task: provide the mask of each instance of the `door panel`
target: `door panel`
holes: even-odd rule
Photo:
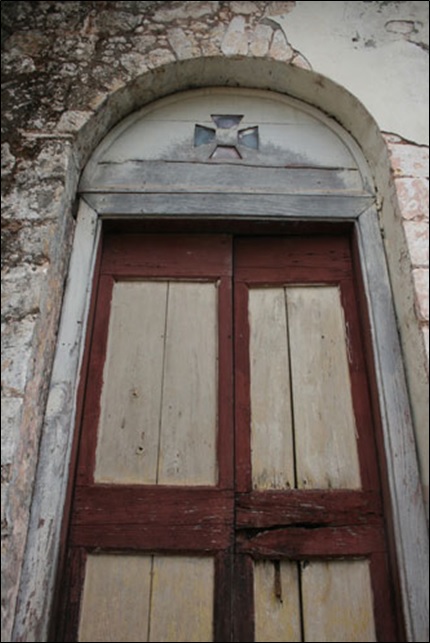
[[[160,423],[159,463],[158,480],[159,484],[206,485],[216,484],[217,479],[216,452],[218,390],[217,386],[218,370],[217,366],[218,358],[217,338],[218,330],[218,296],[217,285],[212,283],[173,283],[169,285],[166,316],[166,337],[162,388],[162,399]]]
[[[211,557],[179,557],[122,555],[91,555],[87,557],[79,630],[79,641],[163,641],[167,642],[184,641],[210,641],[212,636],[213,621],[214,563]]]
[[[297,563],[286,561],[255,561],[254,566],[254,594],[255,616],[255,642],[298,642],[302,641],[301,632],[301,620],[300,589]]]
[[[163,364],[164,332],[166,309],[167,282],[116,282],[113,288],[107,352],[103,375],[103,386],[101,398],[101,412],[99,424],[94,479],[96,483],[135,484],[155,484],[157,477],[158,446]]]
[[[297,478],[297,488],[361,488],[356,438],[357,433],[354,416],[348,361],[346,328],[338,288],[327,286],[287,287],[286,294],[291,361]]]
[[[95,474],[95,483],[156,484],[215,484],[217,475],[216,458],[217,411],[217,310],[218,286],[212,282],[116,282],[113,290],[106,362],[104,367]]]
[[[315,561],[303,566],[301,584],[302,590],[304,640],[311,642],[351,641],[362,642],[371,642],[376,641],[373,607],[373,601],[368,560],[354,560],[352,561]]]
[[[250,355],[250,371],[252,483],[254,489],[286,489],[295,487],[294,443],[290,391],[289,356],[289,346],[287,329],[285,293],[283,288],[251,289],[249,293]]]
[[[88,555],[85,568],[85,578],[81,601],[81,609],[78,640],[83,642],[120,641],[139,641],[146,640],[148,625],[151,557],[147,556],[111,554]]]

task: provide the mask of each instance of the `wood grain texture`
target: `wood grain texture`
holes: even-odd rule
[[[213,640],[214,560],[208,557],[166,557],[154,556],[153,573],[149,632],[148,640],[156,642],[184,642],[191,641],[196,642]]]
[[[81,614],[78,640],[83,642],[122,641],[138,641],[147,640],[149,612],[151,557],[147,556],[129,555],[88,555],[86,565],[86,571],[81,606]]]
[[[72,544],[88,547],[139,549],[146,551],[218,551],[231,546],[233,513],[233,493],[212,488],[190,488],[155,486],[121,486],[97,485],[89,488],[78,488],[76,493],[74,517],[70,536]]]
[[[352,275],[352,267],[348,239],[344,236],[323,236],[317,237],[295,236],[288,237],[284,236],[272,237],[264,238],[264,243],[256,237],[239,237],[235,244],[235,277],[237,281],[242,281],[255,287],[259,285],[284,285],[294,283],[306,283],[311,284],[328,282],[333,283]]]
[[[356,442],[356,426],[352,402],[347,350],[347,337],[345,331],[345,324],[338,287],[293,287],[287,289],[289,332],[291,352],[292,383],[294,402],[294,412],[297,482],[298,488],[359,488],[361,483]]]
[[[305,640],[312,642],[339,641],[372,642],[376,641],[375,627],[373,612],[373,603],[368,561],[362,560],[355,561],[331,561],[327,562],[317,561],[302,566],[302,584],[303,618]]]
[[[255,561],[254,566],[254,593],[255,615],[255,642],[301,642],[301,616],[298,571],[296,563],[280,561]]]
[[[172,282],[169,287],[164,358],[157,481],[161,484],[185,485],[190,484],[215,484],[218,476],[216,457],[218,388],[217,384],[218,376],[218,293],[216,284],[206,283],[186,283]]]
[[[349,556],[365,556],[375,552],[382,552],[386,549],[381,524],[369,525],[303,528],[297,527],[282,528],[282,527],[260,532],[255,535],[239,532],[237,536],[237,550],[242,553],[252,554],[255,558],[288,558],[292,560],[325,557],[333,558]]]
[[[97,483],[140,484],[154,484],[157,479],[157,457],[159,449],[159,430],[163,375],[164,332],[167,303],[168,283],[164,282],[118,282],[114,284],[107,351],[103,375],[103,386],[94,478]]]
[[[290,393],[289,358],[288,336],[286,322],[286,303],[283,288],[268,288],[266,289],[253,289],[249,290],[250,358],[251,434],[252,483],[254,489],[287,489],[295,486],[293,432]]]
[[[215,164],[161,161],[143,162],[129,160],[119,164],[108,163],[98,166],[90,184],[81,183],[81,189],[85,192],[109,192],[113,193],[124,192],[144,193],[183,192],[207,193],[212,191],[216,185],[222,185],[223,192],[234,193],[269,193],[276,194],[299,193],[350,193],[363,194],[361,175],[356,169],[338,168],[284,168],[243,166],[231,164],[227,167]]]
[[[231,275],[232,268],[231,237],[226,235],[194,234],[181,235],[175,234],[124,234],[107,234],[104,241],[101,272],[125,278],[173,278],[218,278],[224,275]]]
[[[231,194],[224,194],[220,190],[215,192],[192,194],[171,193],[167,194],[152,194],[124,193],[83,193],[83,197],[90,207],[96,210],[101,218],[134,217],[172,217],[179,216],[202,219],[209,216],[225,217],[229,220],[244,217],[292,219],[317,220],[338,220],[353,221],[375,201],[374,196],[316,195],[271,195],[235,194],[233,207]]]
[[[217,393],[217,289],[214,283],[119,282],[115,284],[112,302],[109,337],[104,372],[95,478],[98,483],[172,484],[214,484],[216,480]]]
[[[250,493],[236,494],[236,525],[240,528],[267,528],[282,525],[313,525],[320,526],[353,525],[375,523],[382,518],[382,509],[380,497],[376,492],[367,492],[351,490],[307,490],[305,494],[300,490],[290,490],[285,492],[277,491],[254,491]]]

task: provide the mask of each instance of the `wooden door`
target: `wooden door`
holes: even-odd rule
[[[59,626],[61,641],[394,641],[398,639],[379,478],[376,444],[348,237],[234,237],[230,235],[140,235],[105,235],[99,273],[67,548],[67,564]]]

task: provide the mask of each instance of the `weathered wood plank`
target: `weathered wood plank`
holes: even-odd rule
[[[214,524],[209,527],[197,524],[186,525],[154,524],[148,525],[140,523],[136,524],[95,524],[75,525],[71,527],[70,540],[71,546],[111,550],[125,549],[133,551],[160,552],[217,552],[228,548],[231,544],[231,530],[223,524]]]
[[[253,579],[253,563],[251,557],[247,555],[239,555],[235,552],[234,570],[233,611],[233,641],[254,641],[255,617],[254,602]]]
[[[356,441],[356,428],[352,402],[344,319],[338,287],[293,287],[287,289],[288,316],[293,390],[297,480],[297,488],[359,488],[361,483]]]
[[[255,642],[301,642],[301,620],[299,586],[297,563],[281,561],[255,561],[254,566],[254,592],[255,614]]]
[[[161,484],[175,484],[179,485],[194,484],[215,484],[218,477],[216,451],[217,432],[218,380],[218,289],[215,283],[188,283],[170,282],[168,296],[160,426],[160,439],[158,459],[157,481]]]
[[[85,578],[81,606],[81,614],[78,640],[82,642],[125,641],[137,641],[147,640],[150,593],[150,578],[151,556],[125,555],[91,555],[87,557]]]
[[[188,218],[222,217],[235,218],[250,217],[277,218],[281,219],[344,220],[353,221],[375,201],[374,196],[287,195],[267,194],[262,195],[248,194],[237,194],[232,201],[232,195],[214,191],[209,193],[187,194],[172,193],[168,194],[113,193],[95,194],[86,192],[82,195],[87,203],[103,218],[118,217],[167,217],[184,216]]]
[[[114,285],[107,352],[103,376],[104,381],[101,398],[101,413],[99,425],[94,480],[99,483],[150,484],[157,482],[157,456],[159,448],[159,433],[164,341],[163,337],[165,322],[168,286],[166,282],[118,282]]]
[[[73,525],[143,524],[152,525],[156,523],[162,525],[190,525],[199,524],[208,528],[212,525],[223,524],[227,525],[231,524],[233,513],[233,492],[209,488],[193,488],[127,485],[97,485],[86,487],[77,486],[75,491]]]
[[[122,163],[109,163],[99,164],[91,182],[83,181],[79,189],[84,192],[100,193],[139,192],[143,193],[186,192],[208,193],[218,187],[225,193],[285,194],[298,193],[302,194],[313,193],[321,194],[328,193],[352,193],[363,194],[362,180],[358,170],[340,167],[330,168],[300,167],[269,167],[238,165],[228,165],[163,161],[142,162],[130,160]]]
[[[231,550],[218,552],[215,557],[215,577],[214,581],[215,585],[214,592],[214,624],[213,641],[220,643],[230,643],[231,639],[232,627],[233,575],[233,555]]]
[[[326,281],[332,282],[352,275],[352,267],[348,241],[346,237],[323,236],[310,238],[301,236],[281,237],[281,236],[264,238],[264,243],[256,238],[248,237],[239,238],[236,242],[235,269],[235,277],[237,281],[244,281],[253,286],[257,285],[299,283],[315,283]]]
[[[302,588],[304,640],[319,642],[345,641],[364,642],[372,642],[377,641],[374,621],[372,592],[371,588],[368,561],[361,560],[357,561],[331,561],[327,562],[317,561],[302,566]]]
[[[286,305],[283,287],[282,288],[250,289],[249,294],[250,351],[251,433],[252,484],[254,489],[283,489],[295,486],[293,436],[290,395],[289,352],[286,322]]]
[[[379,495],[373,492],[367,492],[348,490],[307,490],[305,496],[301,490],[291,490],[286,492],[274,491],[243,493],[236,495],[236,524],[238,528],[267,528],[279,525],[317,525],[321,526],[354,525],[373,523],[381,519],[382,509]]]
[[[385,545],[382,527],[380,522],[376,524],[340,527],[306,528],[293,527],[275,529],[261,532],[254,536],[250,536],[246,533],[239,533],[237,539],[238,552],[251,554],[256,558],[276,558],[285,557],[291,559],[356,556],[364,556],[376,552],[381,552],[385,550]]]
[[[148,629],[148,641],[174,642],[179,641],[213,641],[214,565],[214,558],[204,557],[166,557],[154,556],[150,621]]]
[[[376,367],[377,391],[379,397],[391,501],[395,546],[397,557],[408,640],[427,641],[429,637],[428,621],[429,597],[428,523],[425,514],[411,411],[406,382],[402,349],[400,345],[395,312],[393,306],[390,279],[385,261],[384,246],[381,238],[379,217],[376,208],[371,208],[360,217],[357,228],[361,267],[369,307],[373,349]]]
[[[117,233],[104,236],[104,242],[101,272],[118,276],[131,277],[164,278],[217,278],[223,275],[231,275],[232,270],[231,237],[225,235],[195,234],[191,233],[187,235],[169,234],[137,234]]]

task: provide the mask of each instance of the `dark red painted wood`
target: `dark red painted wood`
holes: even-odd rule
[[[330,237],[290,237],[238,238],[235,245],[235,280],[254,284],[299,283],[316,283],[337,281],[351,275],[352,269],[348,238],[342,236]]]
[[[125,485],[95,485],[87,487],[77,486],[75,496],[74,515],[72,521],[74,525],[142,524],[149,526],[157,523],[161,525],[190,525],[197,524],[209,528],[213,525],[232,525],[233,501],[233,491],[221,491],[215,488]]]
[[[232,605],[233,557],[231,549],[217,553],[215,560],[215,586],[213,619],[214,617],[213,629],[214,635],[213,640],[217,643],[228,643],[231,641],[232,629]]]
[[[287,491],[254,491],[250,493],[236,494],[236,525],[238,529],[251,528],[268,528],[281,525],[302,526],[340,526],[373,523],[382,517],[382,509],[380,499],[376,492],[365,492],[349,490],[291,490]]]
[[[236,490],[240,492],[250,491],[252,483],[251,463],[250,410],[250,376],[249,353],[249,333],[248,308],[248,289],[244,284],[235,282],[234,287],[235,322],[235,428]]]
[[[218,483],[221,488],[234,489],[234,410],[233,387],[233,319],[232,284],[231,276],[220,278],[218,309],[219,326],[218,359],[218,441],[217,447],[219,475]]]
[[[376,552],[371,554],[370,559],[370,569],[372,588],[375,619],[376,638],[380,642],[390,642],[405,641],[402,614],[395,609],[395,588],[390,579],[390,572],[387,552]]]
[[[254,642],[255,634],[254,599],[253,576],[253,563],[251,557],[247,555],[236,554],[234,566],[233,597],[233,641],[238,642]]]
[[[118,277],[173,277],[214,278],[231,275],[231,237],[227,235],[199,235],[195,234],[181,235],[140,235],[119,234],[106,236],[101,269],[102,273],[112,274]]]
[[[347,337],[347,344],[352,398],[358,438],[357,442],[362,488],[375,490],[380,488],[377,454],[371,402],[369,394],[368,381],[361,337],[358,308],[357,307],[357,297],[352,279],[341,281],[340,286],[341,300],[344,311]]]
[[[77,478],[78,484],[87,484],[93,481],[98,426],[101,412],[100,401],[103,383],[103,371],[106,354],[108,337],[111,303],[114,283],[114,279],[108,275],[101,275],[97,297],[97,308],[95,317],[93,337],[87,377],[87,387],[83,413],[81,442]]]
[[[284,557],[289,559],[326,558],[360,556],[366,556],[372,553],[385,551],[385,545],[382,525],[379,520],[379,524],[367,525],[312,528],[277,528],[260,532],[255,535],[245,532],[239,532],[236,539],[237,552],[249,554],[256,558],[280,558]]]
[[[192,525],[173,525],[157,524],[147,525],[126,523],[120,524],[72,525],[70,539],[71,545],[84,547],[92,549],[134,550],[151,552],[192,553],[200,552],[211,553],[225,549],[231,545],[230,531],[224,524],[207,526],[196,523]]]
[[[84,549],[78,548],[71,548],[69,554],[68,567],[66,579],[66,585],[68,592],[67,603],[62,612],[63,623],[62,628],[63,634],[62,638],[66,643],[78,640],[79,622],[80,616],[81,598],[85,574],[86,553]]]

